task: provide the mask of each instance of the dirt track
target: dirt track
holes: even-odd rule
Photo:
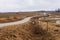
[[[12,25],[22,24],[29,21],[32,17],[28,17],[26,18],[25,18],[22,20],[14,22],[4,23],[0,24],[0,27]]]

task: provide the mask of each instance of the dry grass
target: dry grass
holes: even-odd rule
[[[34,18],[35,19],[32,19],[28,22],[21,25],[14,25],[0,28],[0,40],[54,40],[56,39],[52,38],[53,37],[51,33],[46,30],[43,29],[42,25],[39,24],[38,20]],[[34,23],[33,24],[33,22],[34,22]]]
[[[32,18],[30,21],[25,23],[21,25],[13,25],[5,27],[0,28],[0,40],[60,40],[60,27],[59,29],[60,25],[56,25],[55,23],[56,22],[52,20],[54,19],[49,19],[48,17],[45,21],[45,19],[38,20],[38,18],[36,19],[37,18]],[[39,16],[37,15],[41,16],[38,14],[33,14],[35,13],[31,14],[1,14],[0,17],[0,23],[4,23],[9,22],[17,21],[23,18],[30,16]],[[48,32],[47,29],[47,21],[48,23]],[[51,21],[50,22],[50,20],[51,20]]]

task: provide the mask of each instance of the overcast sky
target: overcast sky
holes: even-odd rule
[[[0,0],[0,12],[11,12],[16,11],[14,12],[21,11],[27,11],[40,10],[53,10],[59,8],[60,8],[60,0]]]

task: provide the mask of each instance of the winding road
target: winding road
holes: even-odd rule
[[[25,18],[22,20],[14,22],[6,23],[4,23],[0,24],[0,28],[1,27],[12,25],[22,24],[30,20],[32,17],[28,17],[26,18]]]

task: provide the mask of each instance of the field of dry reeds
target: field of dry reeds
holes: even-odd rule
[[[46,26],[46,22],[42,22],[41,20],[39,24],[39,21],[39,20],[35,18],[32,18],[31,20],[23,24],[15,25],[8,26],[0,28],[0,40],[58,40],[56,38],[60,38],[55,34],[59,34],[58,33],[54,34],[55,33],[52,29],[51,31],[52,28],[51,27],[54,27],[50,25],[52,24],[50,22],[49,24],[50,26],[49,25],[50,28],[49,31],[45,30],[47,29]],[[57,31],[56,29],[55,31]],[[52,31],[53,31],[53,32],[52,33]],[[56,36],[57,36],[58,37],[56,37]]]
[[[0,40],[60,40],[60,25],[55,23],[55,19],[54,22],[52,18],[51,20],[48,16],[45,20],[44,18],[40,20],[40,19],[36,17],[37,18],[32,18],[32,19],[25,23],[16,25],[12,25],[4,27],[1,27],[0,30]],[[39,16],[37,15],[41,16],[38,14],[1,14],[0,17],[0,23],[4,23],[16,21],[20,20],[26,17],[33,16]]]

